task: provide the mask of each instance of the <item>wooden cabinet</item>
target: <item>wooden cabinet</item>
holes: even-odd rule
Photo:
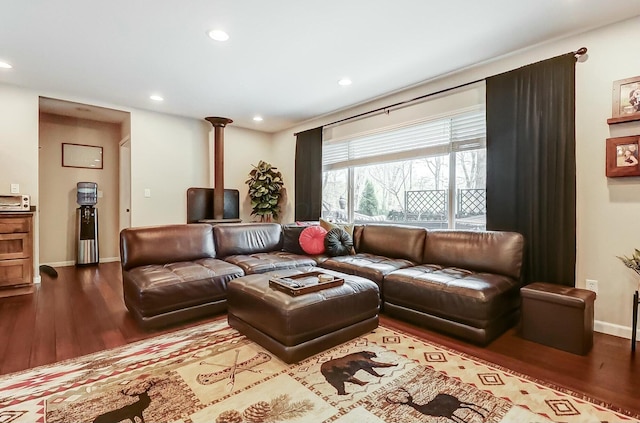
[[[33,292],[33,213],[12,213],[2,212],[0,216],[0,297],[24,294]]]

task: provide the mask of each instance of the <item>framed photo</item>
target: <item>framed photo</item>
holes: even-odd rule
[[[640,120],[640,76],[639,76],[616,81],[613,83],[613,107],[612,114],[613,118],[628,117],[636,117]]]
[[[103,147],[77,144],[66,143],[62,143],[62,166],[65,167],[103,169]]]
[[[606,177],[612,177],[640,176],[639,152],[640,148],[640,135],[626,137],[610,138],[606,140]]]

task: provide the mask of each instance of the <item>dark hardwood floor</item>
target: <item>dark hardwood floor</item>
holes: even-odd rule
[[[138,328],[123,304],[120,263],[108,263],[90,267],[58,267],[59,278],[53,279],[42,273],[42,282],[32,295],[0,298],[0,374],[6,374],[115,347],[178,329],[224,318],[217,316],[158,331],[148,332]],[[588,355],[580,356],[540,345],[518,337],[515,330],[510,330],[487,347],[479,347],[384,316],[380,319],[386,326],[402,330],[503,367],[579,392],[640,415],[640,359],[631,354],[629,340],[598,333],[595,334],[594,347]]]

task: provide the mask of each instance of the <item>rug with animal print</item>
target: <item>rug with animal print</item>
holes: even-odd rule
[[[123,347],[52,365],[0,377],[0,423],[37,422],[139,422],[222,423],[311,422],[361,423],[454,422],[638,422],[637,417],[620,410],[616,411],[578,395],[554,390],[540,383],[446,348],[382,326],[370,333],[293,365],[286,364],[221,321],[171,333]]]

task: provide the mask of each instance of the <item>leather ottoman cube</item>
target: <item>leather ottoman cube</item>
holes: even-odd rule
[[[523,338],[549,346],[576,354],[585,355],[591,350],[593,343],[594,309],[595,293],[588,290],[546,283],[538,282],[529,285],[521,289],[522,301],[522,315],[520,333]]]
[[[379,300],[379,291],[376,283],[363,278],[317,268],[311,268],[304,271],[321,271],[344,279],[343,285],[297,296],[292,296],[270,287],[269,278],[276,276],[272,273],[247,275],[229,282],[227,294],[228,318],[229,325],[268,350],[287,363],[296,362],[335,346],[375,329],[378,325]],[[277,272],[280,277],[304,273],[302,270],[291,269]]]

